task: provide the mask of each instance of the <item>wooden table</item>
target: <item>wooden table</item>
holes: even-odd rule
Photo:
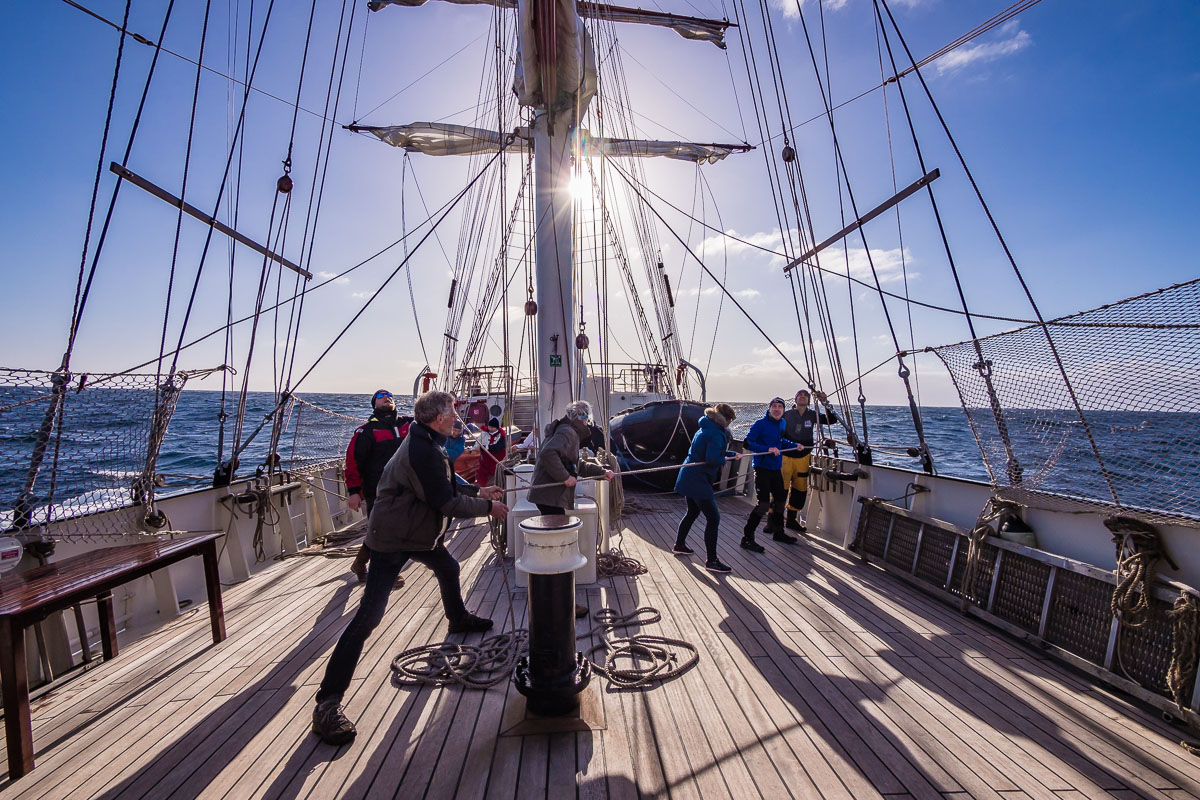
[[[213,638],[215,644],[225,640],[225,632],[216,543],[225,533],[212,533],[171,540],[146,542],[103,549],[74,556],[0,579],[0,668],[10,777],[15,779],[29,772],[34,766],[24,630],[29,626],[56,612],[93,597],[97,600],[104,660],[116,657],[118,648],[112,598],[113,588],[192,556],[200,555],[203,559]]]

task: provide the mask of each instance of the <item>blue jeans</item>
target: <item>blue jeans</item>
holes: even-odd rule
[[[446,616],[453,624],[467,615],[459,583],[460,570],[458,563],[441,542],[437,547],[430,551],[371,552],[365,587],[358,610],[333,649],[325,674],[316,697],[318,703],[334,697],[341,699],[350,684],[356,666],[368,637],[383,618],[389,597],[400,571],[410,559],[428,567],[434,572],[439,584],[443,606]]]
[[[677,544],[681,545],[686,544],[686,539],[692,525],[699,515],[703,513],[706,519],[705,532],[704,536],[707,560],[712,561],[717,559],[717,553],[716,549],[720,514],[714,498],[706,498],[698,500],[687,496],[687,510],[678,527]]]

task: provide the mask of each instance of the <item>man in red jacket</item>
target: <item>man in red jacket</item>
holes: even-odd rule
[[[392,456],[399,448],[408,432],[413,417],[397,416],[392,394],[387,389],[379,389],[372,397],[372,414],[366,423],[356,430],[347,449],[345,468],[345,477],[348,496],[347,505],[357,512],[365,499],[367,516],[371,512],[376,496],[376,489],[384,468]],[[361,547],[350,568],[360,582],[364,582],[370,553],[366,547]]]

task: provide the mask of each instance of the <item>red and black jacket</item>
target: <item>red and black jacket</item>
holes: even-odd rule
[[[393,412],[374,413],[367,422],[356,430],[347,449],[345,471],[348,494],[360,494],[372,503],[375,499],[376,489],[384,468],[405,438],[413,419],[407,416],[398,416]]]

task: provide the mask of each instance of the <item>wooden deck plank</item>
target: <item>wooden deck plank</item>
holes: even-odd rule
[[[840,778],[827,762],[823,754],[806,731],[812,726],[803,714],[796,714],[777,694],[778,690],[757,663],[766,656],[752,657],[748,656],[743,673],[751,683],[754,694],[774,729],[794,754],[790,759],[772,762],[785,785],[791,791],[820,793],[824,797],[851,797],[853,792],[847,793]],[[669,582],[676,587],[676,592],[691,594],[691,590],[704,587],[688,570],[684,560],[652,548],[644,548],[652,564],[674,579]],[[682,621],[690,616],[680,608],[673,608],[664,606],[664,614]],[[665,529],[657,519],[660,535],[672,540],[676,532],[672,529]],[[712,708],[710,720],[720,723],[723,713]],[[788,762],[804,765],[802,770],[788,769]],[[761,741],[764,735],[771,736],[771,730],[758,732]],[[864,797],[873,795],[874,791],[866,788]],[[701,689],[707,689],[710,682],[706,681]],[[773,787],[765,786],[765,790],[771,791]],[[720,590],[719,578],[715,586]]]
[[[153,730],[155,716],[161,717],[149,699],[139,695],[121,707],[135,711],[127,719],[127,726],[115,729],[107,725],[97,725],[88,733],[98,737],[118,735],[129,742],[109,764],[127,764],[132,757],[144,751],[149,743],[155,741],[154,737],[146,736],[147,724]],[[221,682],[228,680],[231,675],[215,670],[212,674],[198,673],[201,677],[195,681],[184,681],[177,683],[166,680],[157,680],[151,683],[145,693],[153,696],[155,702],[169,709],[176,697],[170,690],[180,693],[181,688],[196,686],[203,692],[206,688],[219,692]],[[76,787],[83,778],[94,776],[95,771],[103,766],[111,772],[112,768],[87,757],[86,751],[65,764],[65,772],[69,775],[68,783]],[[194,626],[201,629],[206,621],[206,617],[198,617]],[[102,787],[105,781],[96,776],[92,782]],[[204,648],[211,655],[222,650],[218,647],[214,649]],[[55,751],[50,760],[51,764],[59,754]],[[209,697],[202,697],[201,704],[207,701]],[[185,707],[190,710],[196,706],[192,704]],[[145,713],[135,713],[142,709],[146,709]]]
[[[740,779],[737,769],[727,762],[739,759],[722,758],[722,751],[712,746],[706,732],[724,724],[716,710],[700,704],[706,713],[701,714],[692,702],[692,698],[700,698],[710,690],[700,671],[693,670],[650,691],[660,695],[667,709],[669,723],[680,733],[681,753],[686,759],[698,791],[704,796],[720,796],[724,794],[751,796],[735,792],[731,782]],[[679,638],[676,622],[678,617],[673,611],[666,595],[673,597],[673,592],[662,593],[652,575],[640,577],[641,603],[658,609],[664,619],[647,627],[637,626],[613,631],[609,636],[616,638],[635,635],[641,633]],[[747,782],[739,781],[743,793]],[[749,777],[743,766],[741,772]]]
[[[409,580],[420,590],[407,596],[408,586],[390,602],[385,618],[364,648],[356,673],[364,676],[364,685],[345,698],[346,712],[360,730],[356,741],[345,748],[332,749],[309,734],[297,745],[297,752],[303,753],[307,773],[302,787],[288,786],[280,796],[368,796],[380,771],[387,765],[389,751],[402,739],[405,730],[412,731],[417,725],[416,716],[440,691],[429,687],[397,687],[390,681],[390,663],[393,656],[410,647],[428,644],[445,638],[446,625],[436,578],[430,570],[419,568],[412,570]],[[479,532],[462,531],[451,543],[451,551],[462,564],[461,582],[469,589],[479,578],[482,560],[475,551],[483,537]],[[322,675],[327,658],[326,654],[316,675]],[[395,776],[394,788],[402,773]],[[474,600],[469,591],[465,599]]]
[[[717,615],[713,619],[720,619],[723,614],[726,621],[729,617],[729,613],[743,607],[743,598],[735,591],[727,591],[723,597],[717,593],[704,591],[702,587],[707,585],[702,576],[707,574],[699,571],[693,561],[681,562],[691,564],[687,572],[679,572],[676,584],[682,587],[691,587],[692,596],[701,604],[698,608],[708,605],[708,609],[699,611],[701,616]],[[925,796],[937,796],[936,792],[920,773],[912,772],[910,777],[915,784],[926,787],[929,793]],[[723,668],[726,676],[746,674],[746,669],[741,666]],[[866,721],[861,715],[855,714],[851,726],[861,729]],[[897,789],[899,785],[891,782],[896,779],[891,778],[880,785],[885,789]],[[788,673],[795,671],[786,657],[780,662]],[[709,654],[717,653],[719,649],[710,643],[706,648]],[[736,691],[738,697],[748,694],[759,694],[761,691]],[[874,750],[881,747],[882,740],[871,741]],[[715,578],[712,584],[720,591],[722,586]],[[821,697],[829,692],[817,692]],[[768,652],[759,647],[758,652]],[[737,654],[730,652],[731,656],[736,658]],[[756,770],[755,775],[759,776],[760,772]],[[904,760],[897,755],[902,764]]]
[[[958,791],[958,785],[936,761],[926,756],[904,732],[896,730],[882,719],[872,703],[873,698],[863,692],[853,680],[843,681],[851,692],[848,698],[852,703],[861,703],[868,719],[887,736],[892,739],[891,748],[902,756],[914,757],[915,772],[908,772],[915,780],[918,792],[924,790],[923,784],[930,784],[942,791]],[[752,578],[757,566],[749,559],[758,557],[727,541],[732,537],[722,536],[718,543],[723,559],[735,567],[734,575],[722,579],[730,589],[716,595],[725,608],[716,613],[726,613],[731,618],[744,618],[748,616],[760,616],[757,606],[746,597],[753,594],[755,582]],[[840,675],[831,661],[822,657],[823,663],[818,668],[826,675]],[[755,627],[762,629],[766,626],[760,621]],[[734,542],[740,541],[740,532]],[[722,526],[726,522],[723,515]]]
[[[631,798],[642,796],[1002,797],[1200,797],[1200,777],[1195,760],[1178,747],[1179,732],[1141,709],[879,569],[818,541],[789,546],[766,540],[764,557],[737,547],[745,504],[722,499],[721,558],[735,567],[732,576],[714,577],[695,559],[670,554],[680,502],[651,496],[635,498],[646,513],[630,514],[622,546],[651,569],[647,576],[606,579],[581,594],[591,608],[655,605],[665,619],[646,631],[695,641],[701,652],[700,666],[675,681],[633,692],[600,691],[608,727],[599,731],[540,737],[498,737],[504,708],[514,691],[508,682],[483,692],[442,689],[399,690],[388,682],[390,658],[400,650],[446,636],[435,579],[421,567],[405,571],[409,584],[394,596],[347,695],[350,716],[361,727],[357,742],[338,751],[319,744],[309,732],[312,696],[334,641],[356,607],[361,588],[346,574],[347,562],[310,558],[275,564],[225,593],[229,640],[213,648],[202,603],[143,639],[124,642],[120,659],[98,665],[35,701],[34,714],[39,760],[34,773],[0,788],[6,797],[263,796],[267,797],[560,796]],[[464,529],[450,544],[461,563],[468,606],[490,616],[505,630],[511,562],[497,569],[481,525]],[[514,592],[516,626],[525,625],[526,592]]]

